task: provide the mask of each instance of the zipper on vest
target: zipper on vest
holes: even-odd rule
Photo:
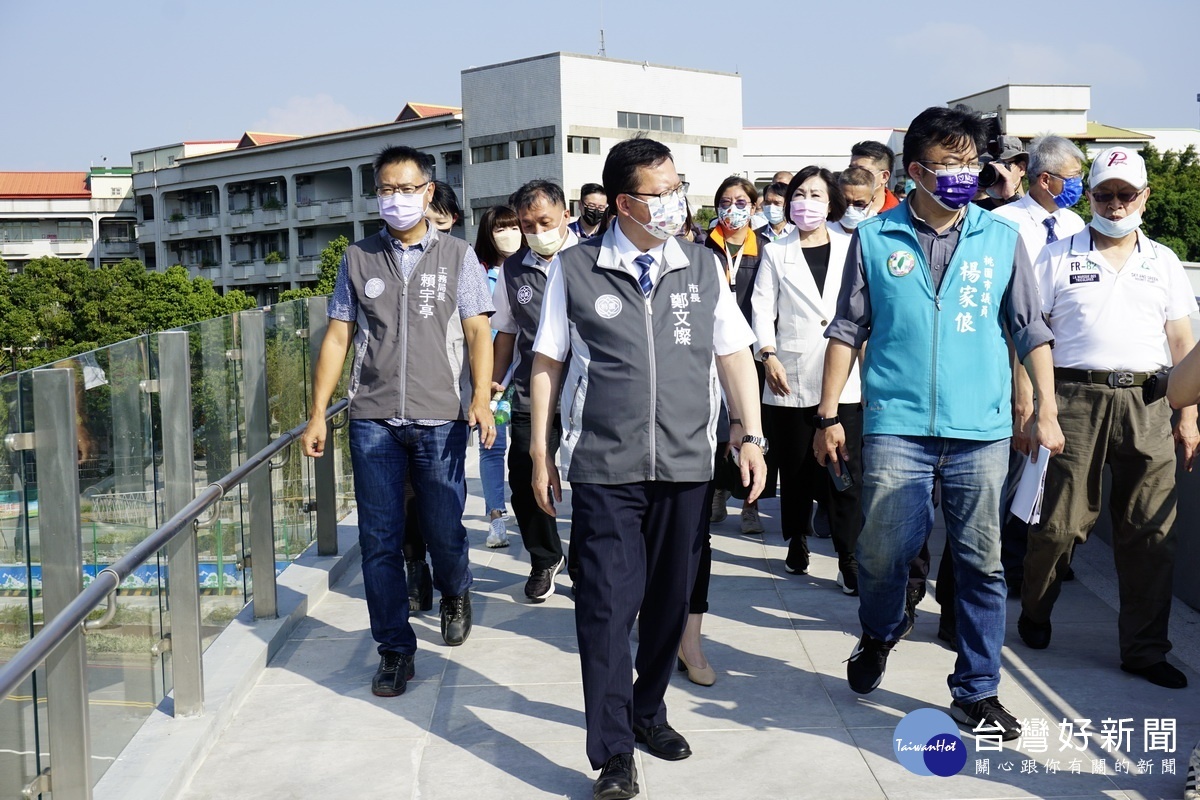
[[[651,473],[650,480],[657,479],[656,440],[656,417],[657,395],[656,364],[655,344],[653,335],[652,320],[653,311],[650,297],[645,297],[646,314],[645,318],[649,357],[650,383],[650,404],[649,449]]]
[[[406,396],[407,359],[409,342],[407,320],[408,314],[407,295],[408,281],[404,276],[401,268],[401,299],[399,304],[401,312],[400,322],[397,332],[397,339],[403,338],[403,345],[400,349],[399,389],[400,413],[401,418],[406,418],[407,405]]]
[[[934,302],[935,306],[931,350],[931,379],[929,436],[936,436],[937,392],[938,346],[940,326],[941,308],[940,298],[950,276],[947,274],[943,274],[941,285],[934,288]],[[927,262],[926,267],[932,285],[932,268]],[[947,266],[947,273],[951,268],[953,256]]]

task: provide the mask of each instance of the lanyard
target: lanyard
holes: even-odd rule
[[[727,258],[726,272],[727,280],[731,289],[736,288],[736,277],[740,262],[745,250],[745,242],[739,250],[737,256],[733,257],[729,256],[728,245],[723,245],[723,251]]]

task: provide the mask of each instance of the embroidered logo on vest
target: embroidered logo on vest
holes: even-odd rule
[[[530,302],[533,296],[533,291],[531,286],[527,285],[523,285],[519,289],[516,296],[518,303],[522,305],[527,304]]]
[[[896,251],[891,254],[887,261],[887,266],[890,273],[896,277],[903,277],[907,275],[914,269],[916,263],[914,255],[907,251]]]
[[[364,292],[367,298],[373,299],[378,297],[383,293],[385,286],[384,281],[379,278],[372,278],[364,285]]]
[[[595,309],[598,315],[604,319],[613,319],[622,311],[622,301],[617,296],[609,294],[605,294],[598,297],[595,302]]]

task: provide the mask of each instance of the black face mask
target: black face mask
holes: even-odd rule
[[[599,225],[603,220],[607,211],[590,208],[585,206],[582,210],[581,215],[581,219],[590,226]]]

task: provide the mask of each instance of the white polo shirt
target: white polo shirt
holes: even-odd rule
[[[564,361],[571,349],[571,332],[573,328],[567,315],[566,297],[561,274],[561,260],[556,258],[551,265],[544,293],[540,319],[533,350],[558,361]],[[737,303],[733,291],[722,291],[714,310],[715,317],[713,351],[721,357],[751,346],[756,340]],[[637,280],[640,270],[633,261],[641,252],[622,232],[618,223],[614,222],[603,235],[599,263],[603,265],[619,265]],[[661,263],[665,260],[672,265],[686,262],[686,256],[673,236],[647,252],[655,259],[650,271],[651,281],[657,281]],[[722,285],[726,285],[723,266],[714,252],[712,266],[721,277]]]
[[[1080,216],[1071,209],[1057,208],[1053,214],[1049,213],[1028,193],[1019,199],[994,209],[992,212],[1017,224],[1020,238],[1025,247],[1030,259],[1030,263],[1034,263],[1047,243],[1047,229],[1043,221],[1052,216],[1055,220],[1054,230],[1058,240],[1066,239],[1083,230],[1087,226]]]
[[[1164,324],[1197,312],[1197,303],[1185,271],[1176,255],[1168,248],[1151,240],[1138,230],[1137,246],[1120,272],[1113,269],[1093,247],[1089,228],[1071,237],[1045,246],[1035,265],[1044,310],[1055,338],[1053,357],[1055,367],[1096,370],[1150,372],[1172,363]]]

